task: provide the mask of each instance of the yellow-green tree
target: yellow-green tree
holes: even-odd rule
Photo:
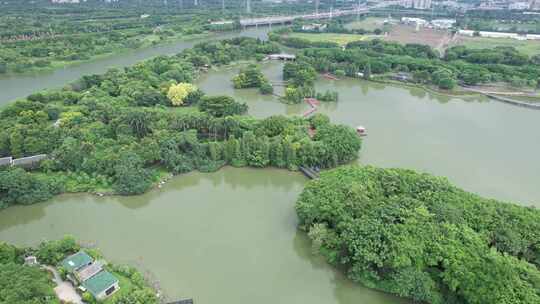
[[[197,89],[198,88],[194,85],[189,83],[181,83],[177,84],[170,85],[167,95],[173,106],[179,106],[183,105],[186,98],[189,94],[196,91]]]

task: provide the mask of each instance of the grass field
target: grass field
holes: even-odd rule
[[[512,32],[521,31],[540,31],[540,23],[538,22],[511,22],[505,21],[507,22],[496,20],[490,20],[488,22],[484,22],[484,23],[495,29],[499,31],[508,31]]]
[[[508,38],[498,38],[476,37],[469,37],[459,36],[453,44],[456,45],[464,45],[468,47],[475,48],[493,48],[497,46],[508,46],[516,48],[517,50],[526,54],[530,56],[540,54],[540,41],[536,40],[519,40]]]
[[[326,41],[330,42],[334,42],[340,45],[345,45],[350,42],[364,40],[369,37],[365,35],[349,34],[325,33],[290,33],[287,37],[293,37],[305,39],[314,42]]]
[[[357,29],[363,29],[368,31],[372,31],[378,28],[382,30],[385,32],[390,31],[390,30],[392,26],[388,24],[384,25],[383,22],[386,18],[370,17],[364,18],[366,19],[351,22],[345,25],[345,28],[352,30]]]

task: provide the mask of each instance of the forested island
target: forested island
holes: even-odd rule
[[[323,173],[320,179],[308,182],[296,204],[301,228],[307,232],[313,243],[314,250],[324,256],[328,262],[345,271],[350,279],[370,287],[410,298],[422,303],[540,303],[540,243],[540,210],[488,199],[466,192],[450,184],[446,179],[403,169],[385,169],[372,167],[346,166]]]
[[[279,49],[275,44],[251,38],[236,38],[224,41],[203,43],[174,56],[161,56],[122,70],[112,69],[102,75],[86,76],[62,89],[33,94],[8,106],[1,111],[0,155],[16,158],[41,154],[49,155],[34,171],[28,172],[20,168],[4,168],[0,173],[0,205],[4,207],[15,204],[29,204],[50,198],[54,194],[66,192],[108,192],[120,194],[137,194],[146,192],[167,173],[179,174],[195,170],[206,172],[214,171],[225,165],[261,167],[271,166],[295,170],[299,165],[329,168],[349,162],[357,157],[361,141],[352,127],[330,124],[328,117],[316,115],[308,119],[295,117],[273,116],[263,119],[257,119],[244,115],[248,107],[227,96],[207,96],[191,84],[200,69],[212,65],[223,65],[239,60],[253,59],[262,54],[274,53]]]

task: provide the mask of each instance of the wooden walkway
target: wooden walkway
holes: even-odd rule
[[[318,171],[314,168],[304,167],[300,166],[299,169],[304,175],[310,179],[316,179],[320,177],[320,175]]]
[[[487,97],[495,100],[514,105],[527,108],[533,109],[540,110],[540,103],[536,104],[523,102],[503,97],[495,95],[489,94],[485,94]]]
[[[183,299],[185,300],[180,300],[172,302],[168,302],[167,304],[194,304],[193,299]]]
[[[317,111],[319,103],[319,102],[317,99],[313,98],[304,98],[304,100],[310,107],[310,109],[305,112],[304,111],[303,117],[307,117],[316,111]]]
[[[340,79],[333,75],[329,73],[325,73],[324,75],[323,73],[323,77],[327,79],[334,80],[340,80]]]

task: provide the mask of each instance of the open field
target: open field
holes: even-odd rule
[[[449,44],[451,39],[451,35],[448,31],[444,30],[438,30],[426,28],[421,28],[417,31],[414,26],[400,25],[394,25],[388,35],[385,36],[384,40],[389,41],[397,42],[402,44],[413,43],[426,44],[438,50],[442,55]]]
[[[327,33],[291,33],[286,36],[291,37],[300,38],[315,42],[325,41],[334,42],[340,45],[345,45],[350,42],[364,40],[370,37],[365,35],[349,34]]]
[[[389,24],[383,24],[385,18],[375,17],[367,17],[366,19],[351,22],[345,25],[345,28],[352,30],[359,29],[363,29],[368,31],[372,31],[378,28],[382,30],[385,32],[389,31],[393,27]]]
[[[514,47],[519,51],[524,53],[530,56],[540,54],[540,40],[518,40],[510,38],[498,38],[476,37],[458,36],[458,38],[451,44],[456,45],[464,45],[468,47],[475,48],[493,48],[499,46],[510,47]]]
[[[540,22],[522,22],[518,21],[498,20],[484,20],[479,22],[479,29],[484,30],[491,30],[504,31],[515,32],[520,31],[527,32],[529,31],[540,32]]]

